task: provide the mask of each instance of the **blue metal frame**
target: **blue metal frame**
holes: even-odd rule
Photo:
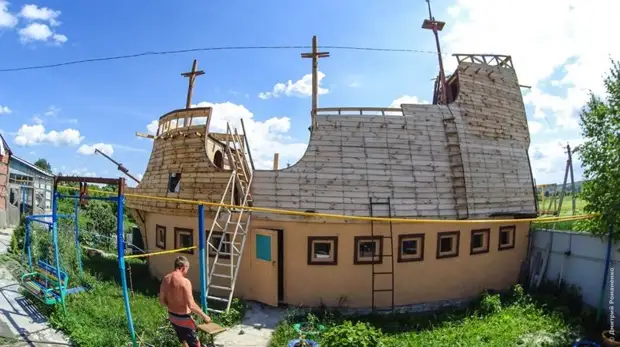
[[[77,254],[78,268],[80,275],[83,274],[82,258],[81,253],[81,249],[79,239],[79,227],[78,223],[79,201],[79,196],[76,192],[76,194],[74,198],[74,229],[76,249]]]
[[[199,263],[200,281],[201,303],[202,308],[204,312],[207,312],[207,307],[206,291],[207,285],[206,281],[205,248],[205,236],[204,213],[204,205],[198,205],[198,218],[199,240]]]
[[[60,259],[58,245],[58,240],[57,233],[58,235],[57,224],[57,199],[58,193],[54,191],[53,195],[52,206],[52,229],[53,233],[52,236],[53,240],[55,257],[56,269],[56,275],[59,280],[61,278]],[[64,312],[66,312],[65,297],[65,289],[61,281],[59,284],[60,300]]]
[[[125,262],[124,254],[125,250],[123,223],[124,197],[120,192],[117,198],[117,249],[119,264],[119,269],[121,277],[121,281],[123,292],[124,304],[128,326],[133,347],[138,347],[135,330],[133,323],[131,309],[129,302],[129,295],[127,285]],[[121,179],[122,184],[124,187],[124,179]],[[118,188],[122,190],[122,186]]]

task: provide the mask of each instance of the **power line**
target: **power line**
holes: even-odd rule
[[[177,50],[157,51],[149,51],[141,53],[106,57],[85,59],[52,64],[0,69],[0,72],[11,72],[29,70],[52,68],[71,65],[95,62],[129,59],[147,56],[164,55],[168,55],[195,52],[208,51],[243,50],[272,50],[295,49],[308,49],[312,46],[225,46],[223,47],[209,47]],[[421,53],[437,54],[437,52],[423,50],[407,49],[385,48],[357,47],[353,46],[321,46],[321,48],[339,50],[373,51],[386,52]]]

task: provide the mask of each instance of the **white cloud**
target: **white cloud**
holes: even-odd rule
[[[68,175],[80,176],[91,177],[95,177],[97,176],[95,172],[91,171],[90,171],[86,168],[82,168],[78,169],[74,169],[69,172]],[[64,171],[64,166],[63,169]]]
[[[47,24],[35,22],[19,30],[18,32],[22,43],[28,43],[36,41],[47,42],[51,42],[59,45],[65,43],[68,39],[65,35],[59,34],[54,33]]]
[[[154,120],[146,126],[147,130],[149,134],[154,135],[157,133],[158,125],[159,127],[159,122],[158,120]]]
[[[404,95],[394,100],[393,100],[389,107],[392,108],[401,108],[402,103],[403,104],[429,104],[429,102],[424,100],[420,100],[417,96],[415,96]]]
[[[53,105],[52,105],[48,107],[48,108],[44,113],[45,116],[56,116],[59,114],[60,110],[59,108]]]
[[[567,156],[566,149],[567,142],[573,149],[583,143],[583,139],[578,138],[574,138],[568,141],[560,139],[556,139],[531,145],[529,151],[530,158],[533,174],[537,184],[560,183],[563,179],[566,167]],[[575,176],[575,181],[580,180],[583,172],[578,154],[573,154],[573,168]]]
[[[12,112],[12,111],[8,106],[4,106],[0,105],[0,115],[7,114],[11,114]]]
[[[47,21],[53,26],[57,26],[61,24],[57,19],[61,13],[60,11],[53,10],[46,7],[42,7],[40,8],[36,5],[33,4],[23,5],[20,16],[28,20],[34,21],[35,20]]]
[[[34,116],[33,118],[33,122],[36,124],[42,124],[44,123],[43,119],[39,118],[38,116]]]
[[[241,134],[242,130],[240,120],[243,118],[256,169],[269,169],[273,168],[273,154],[277,152],[280,158],[281,167],[285,167],[285,162],[296,163],[306,150],[307,144],[294,140],[287,134],[291,126],[291,120],[287,117],[275,117],[262,121],[255,120],[252,112],[242,105],[234,104],[230,102],[218,103],[201,102],[191,107],[213,107],[213,118],[210,123],[210,132],[216,132],[225,133],[227,121],[232,127],[236,127]],[[157,122],[155,121],[146,126],[152,134],[156,128],[149,127]]]
[[[616,41],[616,17],[620,10],[620,1],[596,0],[550,0],[546,1],[526,0],[513,3],[509,6],[493,0],[457,0],[447,13],[453,18],[447,18],[446,33],[443,38],[444,49],[449,52],[465,53],[472,52],[491,52],[511,55],[521,83],[534,86],[525,100],[536,107],[534,118],[543,118],[546,110],[548,117],[555,117],[555,125],[560,128],[573,129],[577,122],[576,108],[580,108],[585,100],[589,89],[598,95],[603,93],[602,76],[610,69],[609,57],[620,58],[620,45],[608,44]],[[543,92],[545,81],[553,75],[553,86],[566,89],[561,93]],[[446,60],[449,69],[453,69],[456,63],[454,57]],[[540,23],[535,25],[524,24],[525,18],[528,23]],[[557,77],[558,72],[563,76]]]
[[[14,140],[17,145],[22,146],[30,146],[42,144],[51,144],[57,146],[73,146],[78,145],[82,141],[84,137],[80,135],[80,131],[73,129],[66,129],[59,132],[54,130],[46,133],[44,126],[40,124],[34,125],[28,125],[24,124],[19,129]]]
[[[15,15],[8,11],[8,7],[9,3],[7,1],[1,0],[0,1],[0,29],[3,28],[13,28],[16,24],[17,26],[18,21],[17,17]]]
[[[97,149],[107,155],[111,156],[113,153],[113,146],[109,144],[101,143],[96,143],[98,144],[89,145],[85,144],[81,145],[77,151],[77,152],[84,155],[94,155],[95,153],[95,149]]]
[[[283,95],[290,96],[304,97],[312,95],[312,74],[306,74],[299,80],[293,83],[291,79],[285,83],[277,83],[270,92],[262,92],[257,96],[262,99],[276,98]],[[318,70],[317,76],[318,82],[318,95],[328,94],[329,90],[321,87],[321,82],[326,75]]]
[[[543,128],[543,124],[540,122],[536,121],[528,120],[528,125],[530,134],[535,134],[539,133],[542,129]]]

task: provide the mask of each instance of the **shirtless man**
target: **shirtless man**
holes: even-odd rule
[[[159,299],[161,304],[167,307],[169,315],[169,319],[184,347],[200,347],[200,343],[196,334],[196,325],[190,314],[192,312],[202,317],[206,323],[210,322],[211,318],[201,310],[201,309],[194,301],[191,282],[185,277],[189,268],[189,262],[187,258],[183,256],[178,256],[174,263],[175,270],[164,277],[160,287]]]

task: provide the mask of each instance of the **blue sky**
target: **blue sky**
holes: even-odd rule
[[[46,69],[0,73],[0,129],[16,154],[28,160],[46,158],[56,170],[65,173],[118,176],[114,166],[103,158],[91,155],[93,144],[105,149],[137,175],[143,173],[150,154],[151,141],[135,137],[135,131],[145,132],[151,122],[170,110],[184,107],[187,82],[180,74],[190,69],[193,58],[206,73],[197,79],[193,102],[213,105],[219,121],[243,118],[252,130],[252,145],[261,166],[268,167],[274,151],[281,152],[280,166],[295,162],[301,155],[308,138],[310,100],[302,77],[310,72],[310,60],[299,58],[300,50],[273,50],[197,52],[82,64]],[[389,3],[368,0],[299,2],[270,0],[258,2],[203,1],[171,2],[109,1],[105,2],[0,1],[0,69],[144,52],[218,46],[309,45],[313,35],[318,35],[320,45],[404,48],[431,52],[434,48],[432,34],[419,28],[427,12],[425,1],[394,0]],[[600,90],[600,78],[588,77],[605,71],[605,66],[590,52],[572,46],[588,43],[588,38],[573,34],[575,29],[585,28],[590,14],[585,5],[562,2],[544,9],[562,20],[561,30],[553,29],[546,38],[533,29],[519,28],[515,17],[528,15],[528,0],[508,10],[488,0],[438,0],[433,4],[435,17],[448,21],[442,37],[445,52],[491,52],[513,55],[521,83],[534,86],[525,96],[532,135],[531,155],[537,181],[544,183],[562,180],[565,158],[559,143],[580,141],[575,115],[586,89]],[[396,53],[331,50],[331,57],[320,61],[321,87],[327,90],[318,103],[322,106],[389,106],[395,99],[431,101],[432,79],[437,73],[436,55],[426,53]],[[291,83],[279,97],[260,98],[259,93],[273,92],[274,84]],[[550,42],[573,48],[551,49]],[[484,17],[490,12],[497,14],[491,22]],[[448,56],[448,66],[454,66],[453,58]],[[582,171],[577,164],[577,179]],[[488,31],[490,23],[498,27]],[[601,2],[601,6],[617,6]]]

